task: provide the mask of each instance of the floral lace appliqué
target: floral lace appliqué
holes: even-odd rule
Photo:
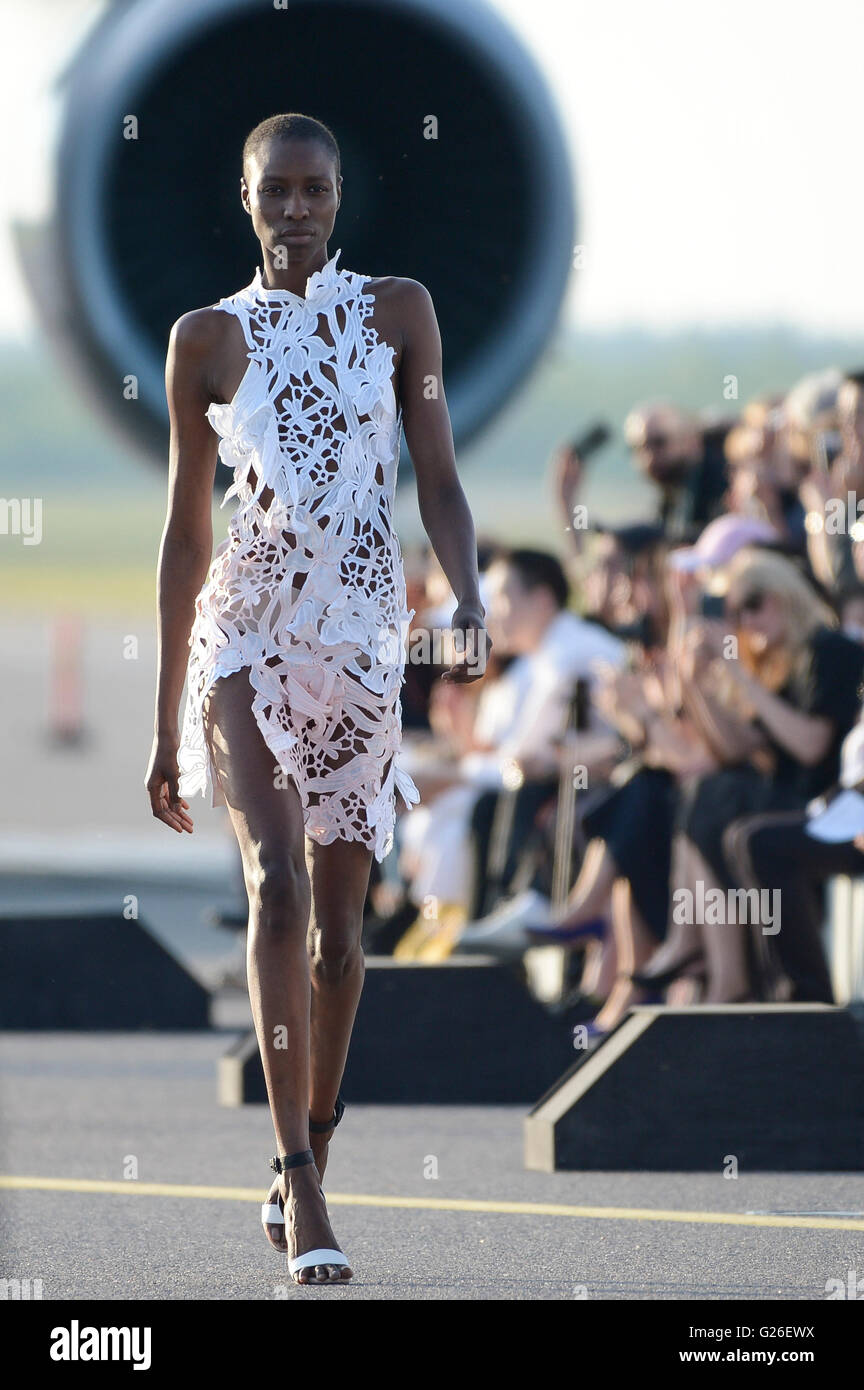
[[[235,498],[235,508],[196,601],[179,760],[181,796],[212,793],[214,805],[222,801],[204,737],[203,704],[215,680],[248,667],[255,719],[274,757],[274,772],[292,776],[301,795],[307,834],[324,845],[338,838],[365,841],[380,862],[392,849],[397,791],[409,807],[420,800],[419,790],[400,763],[401,704],[408,612],[400,547],[392,525],[401,422],[392,385],[393,350],[368,323],[375,297],[362,289],[369,277],[336,269],[340,251],[308,279],[306,297],[264,287],[259,267],[250,286],[216,305],[241,321],[250,365],[232,402],[211,404],[206,415],[220,438],[219,460],[234,473],[221,505]]]

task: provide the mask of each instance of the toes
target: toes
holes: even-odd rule
[[[266,1226],[268,1238],[275,1249],[283,1253],[287,1251],[287,1242],[285,1236],[284,1225],[271,1225]]]
[[[340,1283],[351,1278],[352,1272],[349,1266],[329,1265],[306,1266],[293,1275],[295,1282],[302,1285]]]

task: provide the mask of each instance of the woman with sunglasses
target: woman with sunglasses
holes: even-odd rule
[[[672,889],[690,888],[694,902],[707,900],[709,890],[741,888],[727,850],[729,829],[739,818],[762,813],[799,810],[837,780],[841,742],[858,716],[864,659],[863,649],[837,630],[837,619],[793,562],[775,553],[750,548],[738,552],[726,570],[725,619],[692,626],[680,671],[682,704],[714,752],[721,768],[700,778],[682,779],[672,875]],[[752,962],[746,924],[726,920],[716,922],[676,921],[674,912],[669,936],[635,981],[656,986],[666,985],[684,971],[705,970],[705,1002],[737,1002],[752,997]]]

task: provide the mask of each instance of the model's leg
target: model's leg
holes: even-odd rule
[[[365,966],[361,941],[363,913],[373,857],[371,848],[359,841],[337,840],[328,845],[307,841],[307,863],[312,886],[312,921],[307,943],[311,970],[311,1041],[310,1108],[312,1121],[323,1122],[331,1119],[344,1070],[353,1024],[364,982]],[[330,1134],[311,1134],[310,1139],[320,1175],[325,1173]]]
[[[374,850],[368,839],[366,806],[370,773],[370,747],[374,745],[382,718],[369,691],[346,669],[342,671],[332,717],[322,729],[312,719],[295,722],[302,751],[303,784],[308,803],[310,827],[320,823],[338,836],[325,845],[308,835],[305,859],[312,890],[312,914],[307,944],[311,983],[310,1113],[313,1123],[331,1121],[344,1069],[354,1021],[364,981],[365,966],[362,945],[363,911],[368,891]],[[324,1175],[331,1131],[309,1136],[320,1174]],[[390,767],[390,758],[384,758],[376,772],[382,786]],[[361,656],[357,664],[368,664],[370,658]]]
[[[285,787],[252,712],[253,692],[246,669],[215,681],[204,709],[205,733],[241,853],[249,904],[247,967],[250,999],[262,1059],[279,1155],[308,1149],[310,984],[306,948],[311,893],[305,862],[302,811],[298,791],[290,779]],[[267,1228],[271,1243],[292,1255],[316,1248],[336,1248],[314,1163],[281,1174],[271,1188],[269,1202],[283,1201],[287,1224]],[[325,1282],[350,1276],[332,1265],[301,1273],[299,1282]]]

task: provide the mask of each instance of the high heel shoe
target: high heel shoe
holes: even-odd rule
[[[588,1041],[599,1042],[609,1035],[618,1024],[613,1024],[608,1027],[600,1025],[595,1018],[585,1023],[579,1024],[574,1027],[584,1027]],[[630,1009],[645,1005],[659,1005],[665,1003],[662,994],[658,992],[652,992],[649,987],[643,999],[632,1001],[623,1012],[619,1022],[623,1021]],[[623,981],[634,982],[634,977],[626,972],[617,972],[616,981]],[[639,986],[643,991],[646,987]]]
[[[534,944],[557,944],[572,943],[584,939],[602,939],[608,930],[608,923],[605,918],[599,917],[572,926],[540,925],[525,926],[524,930]]]
[[[325,1122],[313,1122],[310,1117],[308,1126],[310,1133],[325,1133],[332,1128],[333,1130],[340,1123],[346,1108],[341,1092],[337,1095],[332,1120]],[[262,1206],[261,1213],[261,1222],[265,1229],[270,1225],[284,1225],[284,1214],[281,1206],[265,1202]],[[323,1194],[323,1189],[319,1182],[319,1189]],[[268,1243],[272,1244],[268,1236]]]
[[[660,990],[665,988],[678,978],[688,972],[688,967],[704,960],[704,953],[700,950],[690,953],[677,963],[663,971],[656,972],[638,971],[632,972],[631,977],[633,983],[647,989]]]
[[[337,1267],[341,1270],[350,1269],[350,1265],[343,1251],[330,1248],[316,1248],[289,1259],[289,1272],[296,1283],[302,1283],[295,1276],[303,1270],[329,1265]],[[275,1156],[270,1160],[270,1168],[278,1174],[297,1167],[314,1164],[315,1160],[312,1148],[289,1155]],[[265,1213],[278,1212],[280,1220],[277,1220],[271,1214],[264,1224],[284,1224],[284,1214],[281,1208],[273,1204],[264,1204],[262,1211],[262,1221]],[[334,1284],[338,1281],[330,1279],[324,1280],[316,1280],[309,1282]],[[319,1191],[324,1198],[323,1190],[319,1184]]]

